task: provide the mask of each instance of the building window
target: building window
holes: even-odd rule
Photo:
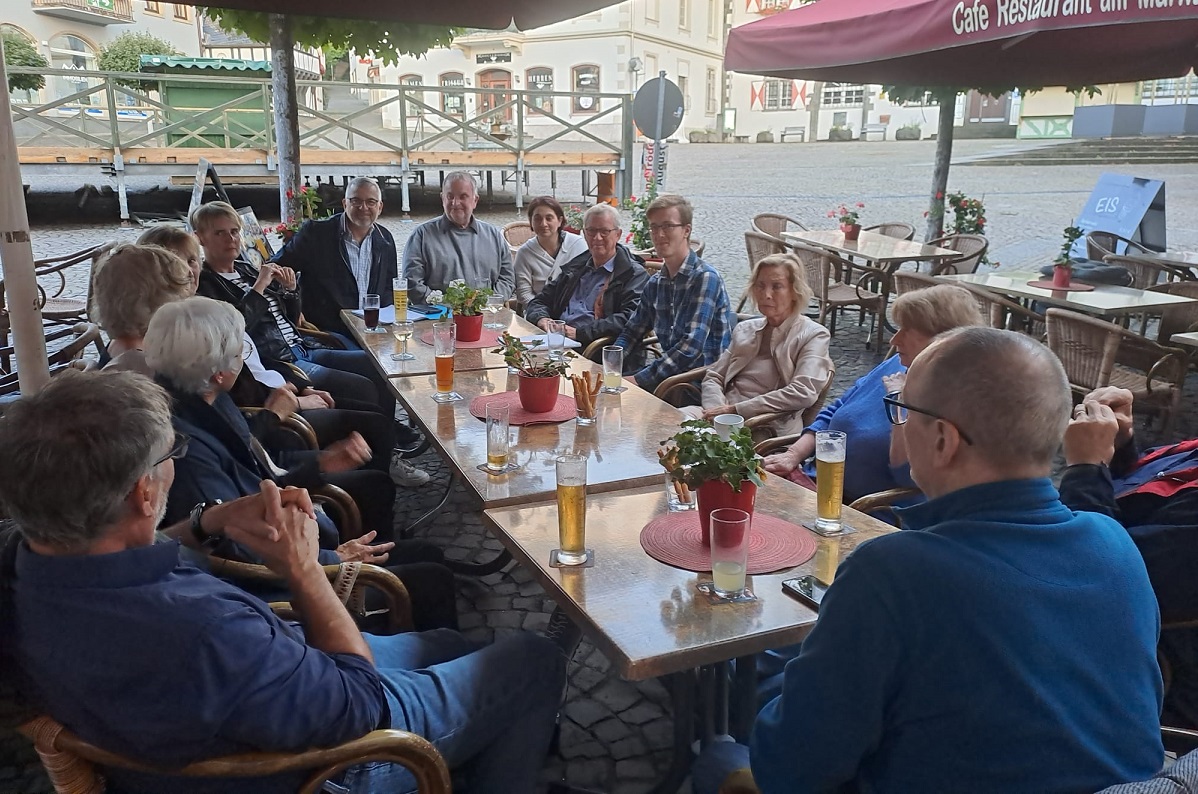
[[[707,36],[713,39],[718,38],[719,28],[719,22],[721,13],[720,8],[721,3],[716,0],[708,0],[707,7],[708,17],[707,32]]]
[[[416,101],[423,102],[426,100],[422,91],[410,91],[405,91],[405,95],[411,99],[405,100],[405,112],[406,118],[411,118],[418,117],[423,115],[423,108],[414,103]],[[417,74],[408,74],[402,76],[399,81],[403,86],[417,86],[423,83],[422,76]]]
[[[182,4],[174,4],[174,8],[173,15],[175,20],[187,22],[190,21],[190,7]]]
[[[689,111],[691,107],[691,98],[689,90],[689,76],[678,75],[677,83],[684,100],[684,110]]]
[[[554,86],[553,71],[551,67],[535,67],[527,70],[525,76],[526,89],[531,92],[553,92]],[[533,109],[543,111],[547,113],[552,113],[554,109],[554,101],[551,95],[532,95],[529,101]]]
[[[714,114],[718,111],[716,78],[716,70],[713,68],[707,68],[706,73],[705,96],[705,108],[707,114]]]
[[[763,108],[768,111],[790,110],[789,96],[790,92],[789,81],[772,78],[765,79]]]
[[[864,101],[864,86],[857,84],[839,83],[829,82],[824,84],[821,103],[825,106],[845,106],[862,105]]]
[[[145,0],[144,9],[146,13],[160,16],[162,15],[161,4],[155,0]]]
[[[690,23],[689,8],[690,0],[679,0],[679,30],[690,30]]]
[[[49,39],[50,57],[50,67],[54,69],[94,71],[98,69],[96,48],[85,40],[72,34],[61,34]],[[85,77],[54,76],[50,79],[55,98],[61,98],[85,89],[90,85],[99,85]],[[92,104],[96,95],[92,94],[79,99],[79,104]]]
[[[573,66],[572,73],[572,91],[579,93],[589,93],[598,94],[600,90],[600,74],[599,67],[594,65]],[[600,103],[597,96],[593,97],[584,95],[572,97],[572,113],[593,113],[598,112]]]
[[[645,0],[645,19],[651,21],[658,21],[660,18],[660,0]]]
[[[451,72],[440,75],[439,84],[443,88],[441,102],[442,111],[449,115],[462,116],[464,112],[465,96],[464,92],[448,91],[447,88],[464,87],[465,83],[464,75],[459,72]]]

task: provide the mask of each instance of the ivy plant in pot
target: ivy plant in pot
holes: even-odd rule
[[[458,341],[467,342],[478,341],[481,336],[483,319],[482,312],[489,296],[493,294],[491,289],[484,287],[469,287],[461,278],[450,282],[443,296],[444,304],[450,307],[453,313],[453,321],[457,327],[456,337]]]
[[[752,514],[757,488],[764,484],[765,471],[760,457],[755,453],[751,432],[743,427],[731,433],[729,440],[725,441],[718,434],[711,423],[705,420],[685,420],[675,435],[661,443],[660,459],[670,478],[684,483],[698,494],[698,509],[703,546],[709,545],[709,521],[712,510],[723,508],[736,508]]]
[[[554,360],[543,354],[534,352],[520,339],[505,331],[499,339],[500,346],[491,352],[502,354],[507,366],[518,370],[518,395],[522,408],[531,413],[547,413],[555,407],[560,386],[560,378],[569,371],[570,360],[577,356],[567,350],[561,360]]]

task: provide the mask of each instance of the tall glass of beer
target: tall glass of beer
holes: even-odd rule
[[[556,458],[556,480],[559,532],[559,547],[556,558],[562,565],[578,565],[586,563],[585,533],[587,457],[583,455],[566,454]]]
[[[444,403],[463,399],[460,395],[453,391],[454,377],[454,355],[456,348],[456,325],[452,322],[439,322],[433,324],[433,333],[435,360],[435,369],[437,393],[432,397],[435,401]]]
[[[610,345],[602,348],[603,380],[603,387],[601,392],[611,394],[622,392],[625,388],[622,383],[622,376],[624,351],[622,347]]]
[[[816,528],[822,532],[839,532],[841,528],[841,514],[843,495],[843,486],[847,436],[843,431],[821,431],[816,433],[816,453],[817,517]]]
[[[486,405],[487,450],[487,469],[493,473],[502,473],[507,470],[509,450],[510,406],[493,403]]]
[[[392,280],[393,284],[393,304],[395,312],[395,322],[401,322],[407,320],[408,292],[408,280],[403,277],[399,277]]]

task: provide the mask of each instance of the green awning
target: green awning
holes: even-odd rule
[[[141,55],[140,60],[140,71],[147,72],[176,73],[185,73],[192,70],[258,72],[269,74],[271,70],[270,61],[236,59],[185,57],[153,55]]]

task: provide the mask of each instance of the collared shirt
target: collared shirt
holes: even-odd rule
[[[412,302],[424,303],[430,290],[444,290],[452,280],[461,279],[471,286],[483,282],[498,295],[507,298],[513,294],[514,281],[511,251],[499,228],[473,217],[465,228],[457,226],[443,215],[418,226],[407,240],[402,255],[404,277],[408,279],[409,297]]]
[[[356,281],[358,289],[358,306],[362,306],[362,298],[371,291],[369,285],[373,256],[372,245],[373,225],[360,243],[356,242],[349,227],[347,216],[343,214],[342,219],[342,238],[347,264]]]
[[[340,744],[389,722],[389,711],[379,675],[368,659],[352,654],[329,654],[310,647],[297,629],[278,619],[264,602],[181,561],[178,543],[170,542],[93,556],[42,556],[22,545],[17,554],[14,593],[17,655],[49,713],[89,743],[156,765],[182,765],[205,758],[254,750],[287,751]],[[297,775],[237,781],[169,778],[106,769],[112,790],[135,791],[270,793],[296,790]]]
[[[713,364],[729,344],[733,317],[729,299],[720,274],[691,251],[675,276],[671,278],[665,267],[649,279],[636,312],[615,344],[628,350],[638,345],[650,329],[658,338],[663,354],[633,374],[637,384],[646,389],[652,390],[666,378],[693,368]]]
[[[596,319],[595,308],[614,271],[615,255],[600,267],[590,267],[581,275],[574,291],[569,300],[566,310],[560,319],[568,323]]]

